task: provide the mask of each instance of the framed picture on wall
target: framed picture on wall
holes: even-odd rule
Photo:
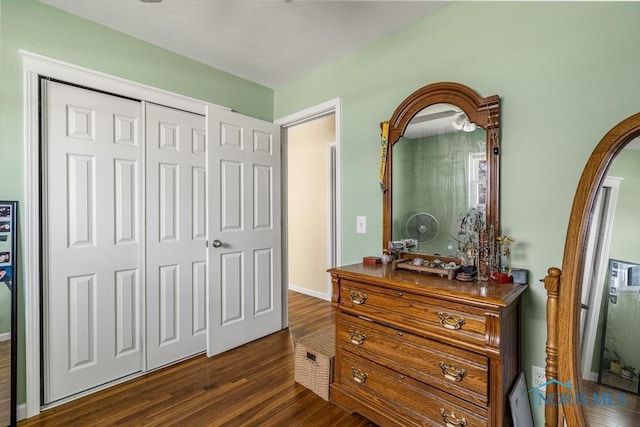
[[[15,234],[16,206],[15,202],[0,202],[0,283],[5,284],[11,291],[15,269],[15,248],[16,238]]]

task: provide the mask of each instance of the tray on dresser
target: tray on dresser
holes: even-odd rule
[[[392,262],[392,266],[393,270],[400,269],[404,269],[424,273],[438,274],[441,277],[446,277],[450,280],[455,279],[456,275],[460,270],[460,265],[455,268],[447,269],[440,267],[431,267],[423,265],[419,266],[413,264],[413,260],[409,258],[401,258]]]

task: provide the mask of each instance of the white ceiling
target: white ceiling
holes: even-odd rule
[[[271,88],[276,88],[421,18],[429,13],[447,5],[450,1],[367,1],[296,0],[289,2],[282,0],[163,0],[159,3],[147,3],[136,0],[39,0],[45,3],[225,71]]]

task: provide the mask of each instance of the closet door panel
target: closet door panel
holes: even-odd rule
[[[148,103],[145,108],[146,116],[146,262],[147,270],[146,295],[146,368],[153,369],[177,361],[204,351],[206,347],[206,329],[203,318],[206,307],[206,163],[205,120],[202,116]]]
[[[43,137],[43,280],[43,357],[44,403],[50,403],[139,371],[142,367],[139,302],[141,259],[140,177],[141,145],[140,125],[141,103],[55,82],[44,82],[42,91]]]

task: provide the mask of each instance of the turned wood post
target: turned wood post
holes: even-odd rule
[[[544,280],[544,285],[547,292],[547,330],[546,353],[546,370],[545,372],[547,381],[557,380],[558,348],[558,316],[559,310],[558,305],[560,286],[560,279],[561,271],[557,268],[548,268],[548,274]],[[545,404],[545,425],[556,427],[558,424],[558,415],[559,405]],[[553,402],[553,399],[557,392],[557,383],[551,382],[546,385],[546,396],[547,402]]]

